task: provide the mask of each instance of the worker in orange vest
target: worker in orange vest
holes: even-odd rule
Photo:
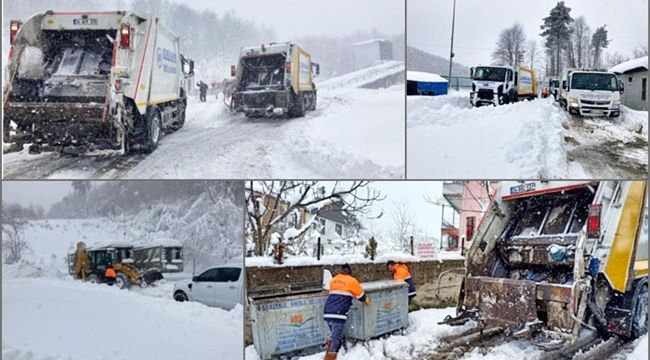
[[[347,314],[352,304],[353,298],[366,304],[370,304],[370,299],[365,293],[358,280],[351,275],[352,272],[349,264],[345,264],[341,266],[341,272],[332,278],[329,284],[329,294],[324,307],[324,318],[330,329],[331,334],[330,338],[327,342],[327,346],[325,360],[336,360],[340,347],[345,343],[344,330],[347,319]]]
[[[111,264],[107,265],[104,276],[106,281],[109,285],[113,285],[115,283],[116,277],[116,272]]]
[[[391,260],[387,262],[388,271],[393,275],[394,280],[405,281],[408,285],[408,299],[409,305],[416,294],[416,289],[412,278],[407,265],[402,263],[397,263]]]

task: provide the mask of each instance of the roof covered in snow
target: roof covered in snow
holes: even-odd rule
[[[365,41],[354,43],[353,46],[367,45],[368,44],[384,42],[388,42],[388,40],[386,39],[381,38],[378,38],[374,39],[370,39]]]
[[[449,82],[438,74],[416,71],[407,71],[407,80],[422,82],[442,82],[446,83]]]
[[[141,242],[135,245],[140,248],[161,247],[159,246],[166,247],[183,247],[183,245],[180,241],[176,239],[166,238],[158,238],[158,239],[148,242]]]
[[[636,70],[648,70],[648,56],[647,56],[636,59],[630,60],[612,67],[609,71],[615,73],[622,74]]]

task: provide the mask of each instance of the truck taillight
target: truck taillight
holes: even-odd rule
[[[291,71],[291,63],[286,63],[285,65],[285,69],[287,73],[290,73]]]
[[[589,206],[587,224],[587,234],[588,238],[596,238],[600,237],[601,215],[601,205],[597,204],[593,204]]]
[[[122,48],[130,48],[131,32],[131,28],[129,24],[123,24],[121,25],[120,34],[120,44]]]
[[[15,41],[16,36],[18,31],[19,30],[22,23],[21,22],[16,20],[12,20],[10,23],[10,44],[13,45]]]
[[[235,70],[237,70],[235,65],[231,65],[231,77],[237,76],[236,75],[237,71]]]

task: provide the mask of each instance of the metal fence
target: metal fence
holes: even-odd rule
[[[457,91],[461,89],[471,89],[472,85],[472,81],[470,77],[465,77],[453,76],[450,78],[447,76],[441,76],[449,81],[449,89],[453,89]]]

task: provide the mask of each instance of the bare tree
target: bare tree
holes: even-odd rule
[[[646,56],[648,56],[648,46],[642,44],[632,50],[632,54],[634,58],[638,58]]]
[[[371,187],[369,181],[324,182],[314,181],[251,181],[246,183],[245,192],[247,227],[248,235],[252,237],[254,245],[254,254],[260,256],[266,254],[270,247],[272,234],[288,220],[289,215],[301,210],[310,212],[311,219],[315,219],[327,204],[337,202],[342,210],[354,214],[367,214],[374,203],[385,198],[380,192]],[[300,237],[311,228],[310,223],[303,225],[293,237]]]
[[[525,45],[526,38],[523,26],[518,22],[516,22],[512,27],[505,29],[501,32],[495,45],[496,47],[492,55],[493,60],[496,65],[510,65],[517,66],[524,61]]]
[[[590,41],[591,36],[589,27],[584,16],[578,16],[571,25],[571,42],[573,46],[570,50],[573,54],[574,61],[574,65],[579,68],[588,67],[589,63],[587,62],[588,54],[591,50]]]
[[[526,44],[527,52],[526,50],[526,55],[529,65],[530,68],[533,69],[539,60],[537,56],[538,55],[538,51],[537,42],[535,39],[530,39]]]
[[[631,59],[617,52],[612,52],[614,53],[608,53],[605,60],[607,69],[608,68],[610,68],[627,61]]]
[[[18,216],[3,208],[2,217],[2,251],[4,255],[4,260],[6,264],[13,264],[21,260],[24,253],[30,249],[27,243],[24,239],[22,231],[26,222]]]
[[[398,241],[403,251],[409,251],[409,236],[412,235],[413,228],[415,224],[407,203],[403,201],[393,203],[394,211],[392,217],[393,223],[393,227],[389,234],[392,239]]]

